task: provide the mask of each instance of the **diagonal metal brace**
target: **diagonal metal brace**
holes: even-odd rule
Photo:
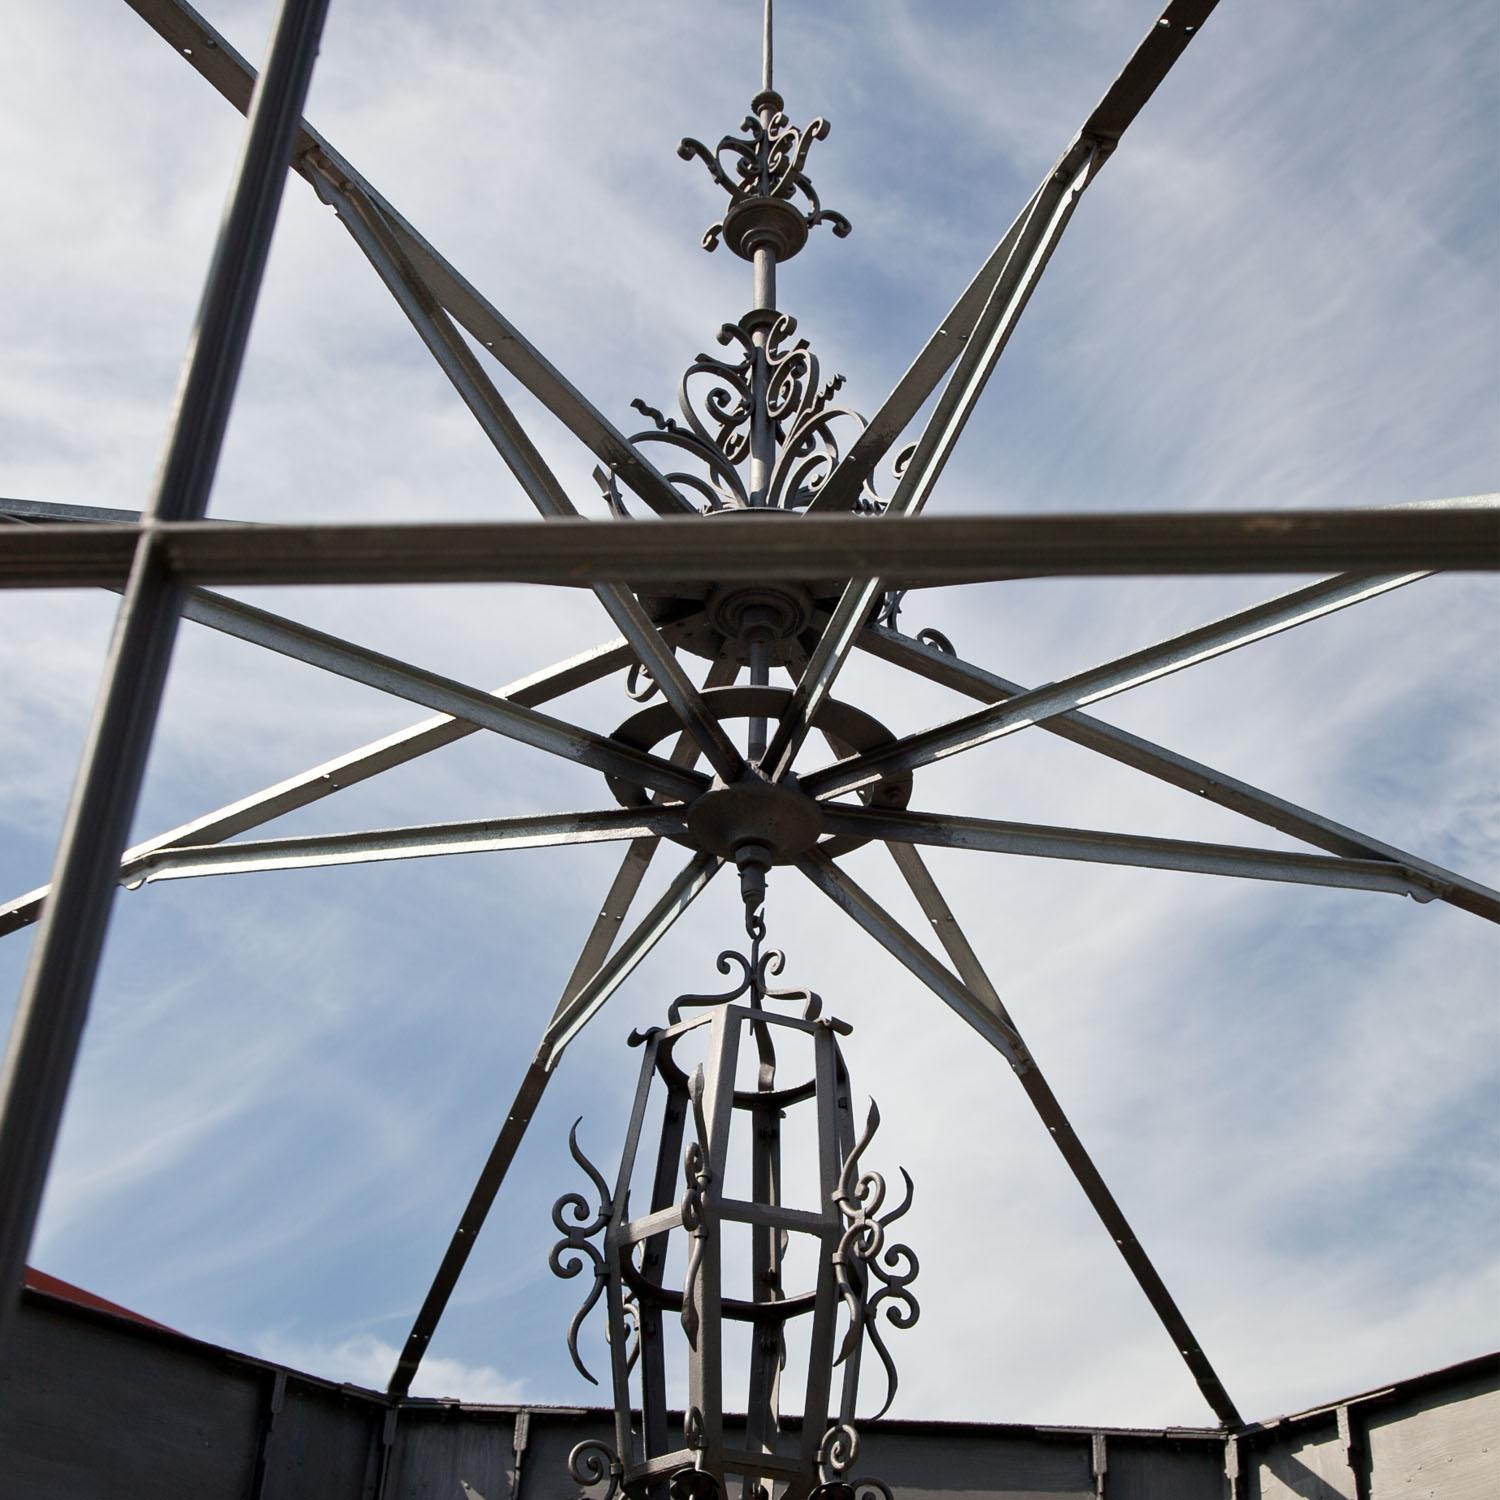
[[[815,773],[804,780],[804,788],[818,797],[832,797],[917,768],[1037,724],[1046,718],[1094,703],[1312,621],[1427,576],[1423,571],[1372,576],[1346,573],[1297,590],[1022,695],[895,741],[890,745]]]
[[[429,718],[332,759],[133,846],[122,857],[122,868],[161,850],[188,845],[206,846],[219,843],[459,740],[480,731],[480,725],[444,714]],[[489,696],[532,708],[625,667],[634,658],[623,640],[614,640],[493,691]],[[0,937],[26,925],[38,918],[51,888],[45,885],[0,905]]]
[[[1418,872],[1387,860],[1354,859],[1157,837],[1022,823],[956,814],[830,806],[824,810],[824,826],[829,833],[901,844],[915,844],[1043,858],[1069,860],[1388,893],[1428,902],[1436,894]]]
[[[972,334],[879,522],[920,514],[976,406],[1001,355],[1082,194],[1102,159],[1098,151],[1090,148],[1070,171],[1061,172],[1038,193],[997,282],[977,321]],[[787,775],[872,609],[887,586],[884,577],[854,577],[846,587],[817,646],[763,761],[773,780]]]
[[[443,1258],[390,1382],[390,1393],[399,1396],[407,1391],[468,1256],[497,1195],[566,1041],[549,1049],[545,1036],[542,1048],[530,1064]],[[548,1031],[550,1036],[570,1007],[605,975],[609,952],[661,841],[652,835],[631,842],[565,986]],[[739,669],[723,657],[711,665],[704,685],[715,688],[732,683]],[[699,749],[684,731],[670,755],[673,763],[689,769],[697,759]],[[697,873],[692,865],[674,888],[687,898],[675,910],[679,911],[692,900]],[[663,909],[661,904],[619,951],[628,952]],[[576,1022],[570,1036],[595,1012],[597,1006]]]
[[[1353,859],[1389,861],[1413,873],[1434,898],[1495,922],[1500,922],[1500,892],[1485,885],[1092,716],[1069,711],[1039,721],[1037,727],[1267,826],[1337,855]],[[861,636],[860,649],[981,702],[999,704],[1032,692],[1026,687],[897,632],[872,625]]]
[[[311,163],[314,185],[321,198],[333,208],[539,512],[548,518],[578,520],[580,514],[434,296],[415,273],[390,228],[374,206],[315,159]],[[703,700],[632,590],[621,582],[603,581],[592,584],[595,594],[722,777],[732,781],[744,772],[745,762]]]
[[[1019,1074],[1033,1066],[1027,1049],[1012,1025],[934,958],[879,903],[826,855],[815,849],[797,861],[797,868],[824,894],[994,1046]]]
[[[291,169],[309,178],[308,157],[315,150],[363,193],[388,220],[415,268],[461,325],[546,408],[653,509],[665,515],[696,515],[695,509],[615,426],[369,183],[305,119],[300,122],[292,154]],[[180,0],[126,0],[127,4],[230,104],[244,113],[256,79],[255,69],[194,8]]]
[[[1015,1071],[1034,1108],[1168,1333],[1213,1411],[1227,1426],[1238,1426],[1241,1420],[1235,1405],[1070,1122],[936,884],[915,848],[892,844],[889,851],[966,986],[994,1022],[1008,1028],[1029,1064]]]
[[[684,869],[624,943],[576,992],[565,992],[538,1047],[406,1341],[387,1390],[396,1397],[406,1394],[472,1249],[475,1239],[567,1044],[607,1000],[708,883],[723,862],[714,856],[698,856]]]

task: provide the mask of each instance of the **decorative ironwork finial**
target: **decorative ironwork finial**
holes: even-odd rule
[[[784,111],[784,101],[773,87],[773,45],[772,0],[765,0],[763,13],[762,86],[741,126],[743,137],[725,135],[713,151],[695,138],[683,138],[677,150],[683,160],[702,159],[716,183],[728,193],[731,200],[723,218],[708,229],[701,243],[712,252],[722,238],[734,253],[753,262],[764,251],[777,263],[792,258],[803,247],[812,228],[827,221],[838,238],[848,236],[852,227],[844,215],[825,209],[804,168],[813,142],[827,138],[830,127],[825,118],[815,118],[805,127],[793,126]]]
[[[804,245],[811,229],[826,221],[838,238],[847,237],[852,227],[846,216],[825,207],[804,168],[813,143],[829,136],[830,122],[818,116],[805,127],[793,126],[784,111],[784,100],[769,88],[756,96],[741,126],[744,136],[725,135],[713,150],[694,138],[683,138],[677,150],[683,160],[702,159],[715,182],[729,194],[730,202],[722,219],[711,225],[702,240],[705,250],[714,251],[721,238],[735,254],[752,261],[758,249],[769,249],[778,262],[792,258]]]
[[[835,400],[846,380],[838,373],[824,380],[818,358],[790,315],[756,311],[737,323],[722,324],[717,341],[732,352],[728,359],[700,352],[678,383],[679,421],[639,398],[630,403],[654,425],[631,435],[632,443],[661,445],[693,458],[704,472],[671,469],[666,476],[706,512],[771,507],[793,511],[805,508],[836,468],[844,450],[839,429],[844,428],[851,440],[866,426],[864,416]],[[612,510],[625,515],[624,501],[613,473],[600,469],[594,474]],[[854,509],[862,514],[883,511],[886,501],[866,482]],[[908,446],[893,461],[892,474],[898,477],[911,450]],[[756,453],[757,422],[764,435],[764,453]]]

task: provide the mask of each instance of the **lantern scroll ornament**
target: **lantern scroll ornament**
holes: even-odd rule
[[[883,1414],[895,1390],[895,1368],[875,1322],[883,1306],[893,1326],[910,1327],[919,1312],[909,1287],[918,1263],[904,1246],[887,1246],[886,1229],[910,1207],[910,1178],[900,1207],[885,1214],[886,1183],[861,1162],[880,1120],[872,1104],[864,1131],[856,1134],[848,1075],[839,1042],[852,1028],[824,1014],[811,990],[771,988],[784,958],[755,942],[750,955],[721,953],[718,970],[740,980],[728,993],[680,996],[669,1008],[667,1025],[630,1036],[644,1055],[614,1191],[570,1138],[570,1150],[594,1184],[597,1209],[579,1192],[563,1196],[553,1210],[563,1237],[551,1255],[553,1271],[568,1277],[592,1267],[596,1279],[568,1335],[573,1362],[587,1374],[576,1344],[582,1319],[605,1296],[615,1412],[615,1447],[592,1440],[574,1449],[569,1468],[576,1481],[636,1500],[889,1500],[890,1491],[876,1480],[846,1478],[859,1450],[855,1413],[864,1347],[873,1346],[887,1375]],[[784,1201],[783,1135],[799,1127],[816,1160],[816,1186],[806,1203]],[[805,1372],[797,1359],[795,1396],[789,1390],[788,1331],[794,1320],[804,1320]],[[748,1331],[748,1353],[736,1361],[728,1355],[734,1327]],[[687,1405],[680,1432],[668,1416],[668,1390]],[[782,1060],[796,1055],[800,1064],[795,1082],[779,1077]],[[783,1420],[783,1397],[800,1418],[789,1431]],[[658,1121],[653,1152],[645,1147],[647,1120]],[[643,1187],[641,1209],[632,1206],[632,1185]],[[794,1271],[811,1285],[786,1285]],[[744,1418],[725,1415],[743,1403]]]

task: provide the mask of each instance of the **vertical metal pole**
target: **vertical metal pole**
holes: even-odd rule
[[[706,1154],[709,1179],[702,1208],[707,1232],[703,1247],[698,1288],[700,1320],[694,1365],[698,1376],[691,1384],[703,1423],[701,1464],[717,1477],[721,1477],[724,1463],[724,1383],[722,1325],[723,1267],[723,1221],[721,1210],[733,1119],[741,1020],[731,1007],[719,1006],[711,1023],[708,1050],[710,1064],[703,1106],[708,1135]]]
[[[0,1340],[14,1315],[26,1259],[87,1014],[120,861],[140,787],[175,636],[181,595],[153,531],[153,522],[200,519],[205,511],[316,53],[328,0],[281,0],[265,66],[251,103],[246,134],[179,385],[172,422],[105,665],[104,677],[54,866],[52,888],[22,989],[0,1080]]]
[[[666,1354],[663,1309],[658,1303],[643,1303],[641,1310],[642,1428],[645,1459],[658,1458],[673,1449],[667,1414]],[[686,1090],[668,1086],[650,1209],[653,1215],[679,1202],[678,1184],[682,1171],[683,1136],[691,1104]],[[664,1281],[671,1231],[665,1230],[645,1240],[641,1263],[644,1279],[659,1286]],[[667,1500],[667,1483],[663,1480],[647,1488],[648,1500]]]
[[[776,251],[768,244],[758,244],[753,251],[753,308],[755,320],[752,336],[755,351],[752,367],[749,485],[751,506],[768,505],[770,481],[776,458],[776,432],[768,410],[770,374],[769,337],[776,318]],[[765,0],[763,15],[763,58],[761,95],[757,99],[760,121],[768,133],[774,112],[772,94],[773,17],[772,0]],[[752,642],[750,662],[751,683],[765,686],[769,681],[769,641],[763,638]],[[753,763],[764,754],[767,742],[767,722],[762,716],[750,720],[748,754]],[[769,182],[762,182],[761,191],[769,191]]]
[[[824,1219],[811,1332],[800,1451],[801,1462],[810,1469],[816,1460],[827,1425],[839,1299],[833,1261],[842,1232],[842,1221],[833,1197],[839,1186],[843,1157],[841,1142],[850,1132],[842,1127],[849,1108],[847,1078],[831,1027],[821,1026],[815,1036],[815,1100],[819,1157],[820,1211]]]
[[[658,1044],[654,1036],[645,1043],[636,1095],[621,1157],[603,1245],[606,1280],[610,1358],[615,1419],[615,1453],[627,1467],[641,1463],[645,1456],[633,1431],[630,1379],[632,1363],[628,1355],[632,1335],[626,1319],[626,1292],[622,1266],[633,1250],[624,1237],[630,1218],[630,1190],[643,1126],[657,1070]],[[644,1322],[648,1309],[643,1298],[635,1304],[637,1332],[644,1340]]]
[[[764,632],[750,636],[750,683],[756,686],[768,686],[770,678],[770,638]],[[768,739],[767,720],[762,716],[755,716],[749,722],[747,755],[752,764],[758,762],[765,754]]]
[[[770,91],[773,86],[773,0],[765,0],[763,14],[763,52],[762,91]]]
[[[776,1434],[779,1429],[779,1384],[785,1322],[765,1320],[752,1325],[745,1449],[755,1454],[774,1451]],[[752,1132],[752,1199],[760,1205],[781,1206],[781,1105],[762,1100],[750,1107],[747,1123]],[[771,1304],[782,1300],[782,1258],[787,1231],[773,1224],[759,1223],[752,1227],[752,1301]],[[776,1055],[770,1026],[765,1021],[753,1020],[749,1023],[760,1054],[756,1090],[762,1096],[775,1091]],[[743,1478],[739,1500],[757,1500],[764,1493],[752,1476]],[[765,1003],[756,990],[756,1005]]]
[[[758,245],[754,250],[753,273],[753,310],[741,324],[750,329],[754,348],[751,372],[751,401],[748,485],[750,505],[758,509],[770,503],[769,488],[776,455],[776,433],[769,409],[770,364],[769,334],[776,321],[775,252],[767,245]],[[762,119],[769,122],[771,111],[767,104],[761,111]]]
[[[768,410],[769,366],[769,333],[775,323],[777,252],[771,243],[752,242],[752,312],[741,324],[750,330],[754,346],[751,376],[751,412],[749,481],[750,503],[754,508],[768,504],[769,481],[776,455],[776,437]],[[761,143],[759,193],[769,195],[772,185],[769,169],[769,134],[780,100],[771,90],[771,5],[767,0],[765,14],[763,90],[752,102],[767,140]]]

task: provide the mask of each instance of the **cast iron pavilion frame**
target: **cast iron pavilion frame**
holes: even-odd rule
[[[0,906],[0,934],[41,919],[0,1084],[0,1338],[12,1316],[117,882],[608,840],[624,842],[625,855],[413,1325],[389,1388],[406,1393],[527,1126],[568,1045],[745,840],[749,787],[776,827],[811,819],[812,833],[769,837],[771,863],[791,865],[973,1027],[1009,1064],[1218,1418],[1238,1425],[1235,1405],[1077,1136],[919,854],[923,844],[1410,894],[1500,922],[1500,892],[1087,715],[1088,705],[1440,571],[1500,566],[1498,496],[1377,509],[1091,516],[925,518],[919,514],[1076,206],[1141,108],[1214,9],[1216,0],[1172,0],[884,404],[800,497],[801,516],[702,518],[697,496],[653,465],[645,433],[628,439],[300,116],[327,0],[282,0],[262,78],[182,0],[126,1],[250,121],[153,496],[141,514],[19,500],[0,502],[1,582],[10,587],[110,586],[125,595],[51,884]],[[202,519],[288,166],[330,203],[540,513],[540,522],[248,526]],[[419,705],[435,716],[125,850],[179,617],[192,620]],[[1263,572],[1336,575],[1059,682],[1031,689],[896,629],[880,602],[907,587],[1035,576]],[[518,581],[593,588],[621,634],[595,649],[490,693],[214,593],[205,585],[450,581]],[[1034,726],[1303,841],[1318,853],[1294,853],[913,812],[904,803],[920,767]],[[279,816],[483,729],[604,772],[622,805],[596,811],[276,840],[236,839]],[[795,756],[815,726],[841,740],[831,690],[854,648],[975,699],[974,712],[921,733],[873,743],[798,781]],[[586,521],[530,442],[464,332],[598,457],[615,517]],[[674,750],[582,729],[540,711],[540,705],[609,674],[643,667],[663,697]],[[846,874],[832,849],[883,841],[945,950],[934,955]],[[750,618],[739,642],[702,629],[708,595],[787,597],[803,587],[813,612],[771,650]],[[751,341],[764,357],[774,319],[776,262],[801,246],[781,209],[784,232],[724,238],[756,266]],[[861,516],[875,470],[937,390],[942,392],[881,514]],[[631,930],[615,941],[663,838],[689,845],[693,855]],[[755,387],[748,511],[768,507],[765,380]],[[770,6],[767,0],[763,90],[753,108],[768,134],[786,123],[771,87]],[[711,657],[702,687],[678,662],[679,647]],[[744,752],[723,726],[739,716],[752,725]],[[628,519],[619,486],[658,517]],[[793,690],[768,687],[771,664],[789,668]],[[758,192],[783,204],[796,184]],[[814,195],[802,231],[824,218]]]

